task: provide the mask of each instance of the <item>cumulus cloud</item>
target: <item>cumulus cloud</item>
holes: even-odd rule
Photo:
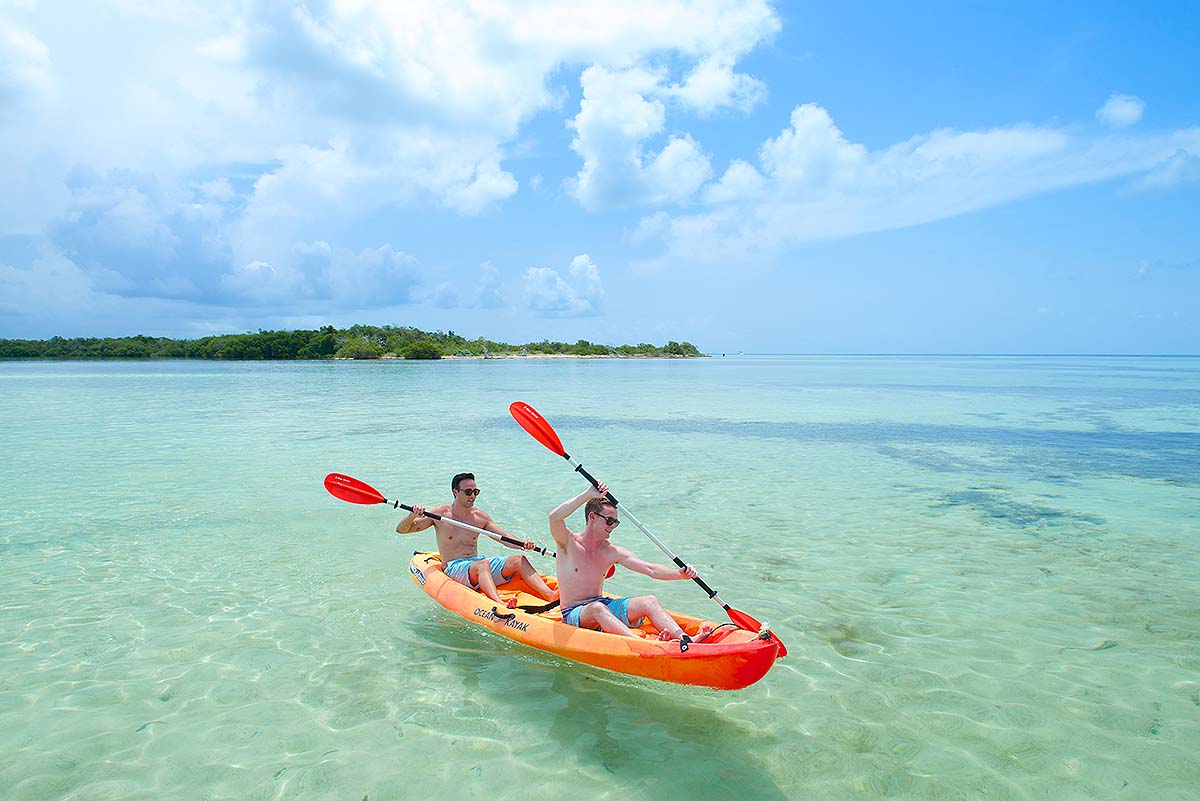
[[[525,274],[525,287],[530,309],[541,316],[554,317],[579,317],[596,316],[602,313],[602,301],[604,293],[598,268],[587,254],[581,254],[572,259],[566,279],[553,269],[540,267],[530,268]]]
[[[617,71],[591,66],[582,74],[583,97],[579,112],[569,125],[576,131],[570,146],[584,159],[582,169],[568,185],[568,189],[585,208],[679,201],[690,197],[711,174],[709,159],[690,136],[673,136],[658,153],[645,153],[643,142],[664,129],[665,107],[661,101],[645,97],[661,84],[662,74],[639,68]]]
[[[721,108],[730,107],[746,112],[765,99],[767,91],[765,84],[749,75],[736,73],[731,62],[719,56],[703,59],[680,83],[671,85],[664,92],[705,116],[711,115]]]
[[[181,198],[159,184],[154,176],[125,170],[117,170],[101,174],[87,168],[77,168],[66,180],[71,194],[70,205],[50,229],[50,238],[69,259],[92,276],[96,286],[118,295],[170,297],[196,299],[212,297],[219,273],[229,264],[231,253],[221,231],[223,209],[192,194]]]
[[[505,163],[523,125],[539,113],[558,109],[582,70],[586,105],[573,120],[582,159],[577,196],[590,207],[630,203],[671,203],[690,198],[712,173],[708,156],[687,132],[667,129],[666,116],[679,108],[706,114],[725,108],[745,110],[762,99],[765,86],[736,68],[742,57],[779,31],[779,17],[765,0],[664,0],[649,15],[641,0],[586,5],[508,0],[493,3],[385,2],[282,4],[218,0],[205,4],[119,4],[115,8],[79,7],[74,25],[62,26],[52,5],[20,4],[0,24],[0,169],[11,191],[0,196],[0,235],[38,233],[67,257],[98,290],[124,297],[161,297],[206,303],[326,298],[365,303],[348,277],[406,276],[396,286],[409,287],[417,266],[383,258],[374,266],[355,235],[363,218],[433,206],[465,217],[491,213],[516,193],[517,182]],[[481,291],[477,303],[488,307],[501,302],[499,291]],[[81,184],[76,178],[89,170],[98,178]],[[2,116],[21,113],[19,128]],[[237,165],[254,165],[248,178]]]
[[[1103,106],[1096,111],[1095,116],[1104,125],[1111,128],[1122,128],[1132,126],[1140,121],[1145,108],[1145,104],[1139,97],[1114,91],[1109,97]]]
[[[1090,138],[1062,129],[1021,125],[978,131],[937,130],[874,152],[846,138],[826,110],[812,103],[794,108],[788,127],[762,144],[757,165],[735,159],[718,181],[707,186],[702,195],[706,205],[702,211],[664,218],[660,212],[645,219],[636,232],[644,238],[657,232],[666,244],[666,259],[682,264],[692,260],[714,262],[771,257],[789,244],[921,224],[1045,191],[1152,170],[1142,183],[1148,188],[1188,179],[1195,167],[1190,153],[1200,152],[1200,129],[1186,129],[1167,134]]]
[[[416,259],[408,253],[397,251],[387,244],[376,248],[366,248],[353,255],[349,250],[334,250],[322,274],[329,297],[342,307],[359,308],[391,305],[408,302],[419,282]]]

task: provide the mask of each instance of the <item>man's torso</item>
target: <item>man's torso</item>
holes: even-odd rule
[[[443,562],[447,563],[456,559],[474,557],[478,555],[477,543],[479,534],[445,521],[434,521],[438,550]],[[481,510],[473,508],[459,514],[451,504],[435,511],[443,517],[455,520],[479,528],[484,528],[489,521],[488,516]]]
[[[618,555],[616,548],[607,541],[589,549],[579,542],[581,535],[569,532],[566,548],[560,548],[556,562],[557,576],[562,607],[566,608],[582,600],[601,596],[605,576],[610,566],[616,562]]]

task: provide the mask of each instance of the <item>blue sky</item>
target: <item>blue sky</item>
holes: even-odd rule
[[[1193,4],[998,3],[532,2],[118,2],[102,4],[0,0],[0,337],[170,335],[176,336],[359,323],[410,325],[514,342],[586,339],[613,344],[687,339],[708,352],[1200,353],[1200,23]]]

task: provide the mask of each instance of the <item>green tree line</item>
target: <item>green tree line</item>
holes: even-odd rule
[[[647,344],[611,346],[579,340],[573,344],[546,340],[517,345],[480,338],[470,340],[453,332],[427,332],[414,327],[353,325],[345,330],[327,326],[315,330],[275,331],[210,336],[191,340],[138,336],[107,338],[53,338],[41,340],[0,339],[0,359],[112,359],[146,358],[256,360],[368,359],[389,358],[439,359],[444,356],[489,357],[556,354],[586,356],[651,357],[697,357],[702,355],[693,343],[671,341],[662,346]]]

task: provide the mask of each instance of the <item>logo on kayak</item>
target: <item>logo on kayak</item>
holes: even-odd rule
[[[410,571],[421,585],[425,585],[426,581],[424,574],[415,564],[410,563]]]
[[[476,617],[493,622],[501,622],[504,626],[518,630],[527,633],[528,623],[517,621],[514,615],[498,615],[495,611],[490,609],[476,608],[473,613]]]

